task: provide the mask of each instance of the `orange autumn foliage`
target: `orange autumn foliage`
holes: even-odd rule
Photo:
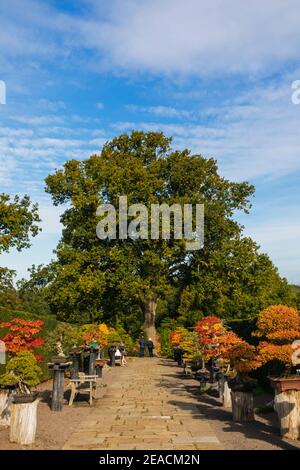
[[[259,313],[257,323],[257,331],[253,332],[253,336],[270,338],[269,337],[271,334],[286,330],[293,331],[298,335],[300,331],[300,316],[297,310],[294,308],[282,305],[274,305],[268,307]]]
[[[175,330],[170,333],[170,339],[169,337],[170,343],[173,347],[181,347],[183,340],[183,335],[185,335],[188,331],[186,328],[182,327],[177,327]]]
[[[207,360],[211,358],[216,358],[221,356],[230,348],[241,341],[239,337],[235,333],[231,331],[227,331],[223,324],[221,319],[215,316],[209,316],[204,318],[197,322],[195,329],[198,333],[199,341],[202,351],[203,358]]]
[[[258,347],[260,355],[264,363],[274,360],[277,360],[285,364],[285,366],[291,366],[292,348],[292,342],[297,339],[300,339],[300,316],[297,310],[294,308],[282,305],[274,305],[265,309],[259,313],[257,323],[257,330],[251,334],[262,339]]]
[[[257,352],[256,348],[245,341],[241,339],[238,343],[228,348],[223,354],[223,358],[228,360],[232,368],[239,374],[246,374],[258,368],[262,365],[261,359]]]

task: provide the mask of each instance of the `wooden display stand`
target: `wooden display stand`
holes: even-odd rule
[[[37,408],[39,400],[35,399],[32,403],[11,403],[11,414],[10,437],[10,442],[17,443],[23,445],[29,445],[34,443],[35,439],[37,423]]]
[[[253,392],[236,391],[231,390],[231,394],[232,404],[233,420],[239,422],[243,422],[254,421]]]
[[[0,390],[0,426],[7,427],[10,425],[10,414],[9,397],[10,391],[5,389],[1,389],[3,390]]]

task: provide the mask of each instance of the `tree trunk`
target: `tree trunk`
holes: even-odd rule
[[[14,442],[23,445],[29,445],[34,443],[36,433],[37,419],[37,408],[39,400],[38,399],[31,403],[18,404],[12,403],[11,408],[11,417],[10,438],[10,442]]]
[[[151,338],[154,343],[155,347],[156,345],[156,337],[155,318],[157,305],[157,301],[156,297],[150,297],[150,298],[146,300],[143,304],[144,319],[144,323],[143,327],[144,331],[148,338]]]
[[[240,422],[245,422],[254,420],[253,397],[253,393],[251,392],[232,391],[231,394],[232,404],[233,420]]]
[[[4,426],[6,427],[10,425],[10,414],[9,395],[9,391],[5,390],[0,390],[0,426]]]
[[[226,408],[232,408],[232,404],[231,391],[228,385],[228,381],[225,379],[224,378],[223,391],[223,396],[222,394],[223,402],[223,407]]]
[[[300,390],[288,390],[283,392],[275,394],[274,408],[278,415],[280,426],[281,435],[286,438],[295,440],[300,439]]]

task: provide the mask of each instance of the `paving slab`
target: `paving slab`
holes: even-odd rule
[[[197,396],[186,391],[186,386],[182,379],[174,362],[166,359],[156,358],[134,358],[127,367],[116,367],[111,370],[111,374],[116,374],[117,383],[113,383],[108,386],[102,398],[96,401],[89,410],[86,418],[66,442],[63,449],[82,449],[105,450],[109,449],[148,450],[223,449],[222,445],[215,434],[211,426],[199,409]]]

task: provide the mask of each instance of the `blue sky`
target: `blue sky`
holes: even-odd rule
[[[300,3],[296,0],[271,0],[244,2],[237,0],[142,0],[84,0],[70,1],[0,0],[0,79],[5,81],[7,89],[7,105],[0,105],[0,192],[27,194],[40,205],[43,232],[33,240],[31,248],[20,253],[13,251],[0,257],[1,265],[16,269],[20,278],[31,265],[49,262],[60,235],[59,208],[55,208],[44,191],[44,178],[70,158],[87,158],[90,154],[98,152],[105,141],[120,133],[134,129],[161,130],[174,137],[173,147],[190,149],[205,156],[217,158],[221,174],[235,181],[248,180],[257,187],[250,215],[238,217],[245,226],[245,233],[252,236],[270,256],[282,274],[291,282],[300,283],[300,203],[299,187],[300,177],[300,106],[291,103],[292,81],[300,79],[299,49],[300,39]]]

